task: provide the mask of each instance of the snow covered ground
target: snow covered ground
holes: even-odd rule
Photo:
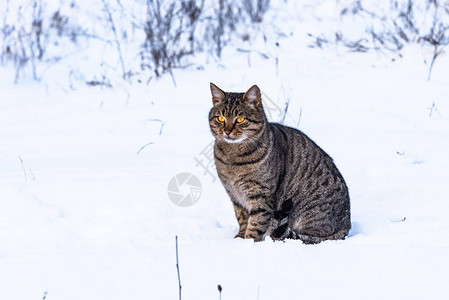
[[[306,33],[334,26],[338,20],[328,17],[336,9],[325,1],[317,1],[323,5],[290,4],[289,10],[274,9],[252,41],[226,48],[219,64],[212,59],[201,69],[175,70],[176,88],[169,76],[145,85],[125,85],[112,88],[79,87],[75,90],[60,88],[58,73],[39,82],[23,80],[15,86],[9,68],[0,69],[0,296],[4,300],[47,299],[178,299],[175,248],[175,235],[179,237],[179,254],[183,299],[219,299],[217,284],[223,286],[222,299],[444,299],[449,293],[449,230],[447,186],[449,182],[449,56],[443,55],[435,64],[431,81],[427,81],[427,70],[421,48],[407,47],[395,62],[378,53],[350,53],[330,47],[321,50],[309,48],[310,39]],[[196,158],[208,163],[205,153],[212,140],[208,125],[207,115],[211,105],[209,86],[210,80],[226,91],[245,91],[254,83],[260,87],[272,121],[280,121],[286,101],[290,99],[285,124],[302,130],[331,155],[345,178],[350,191],[353,227],[347,240],[326,242],[316,245],[304,245],[297,241],[253,243],[247,240],[233,240],[237,226],[232,207],[221,184],[197,164]],[[173,205],[166,192],[171,177],[183,172],[194,174],[201,181],[202,191],[199,201],[190,208]]]

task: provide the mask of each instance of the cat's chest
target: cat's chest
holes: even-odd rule
[[[226,184],[228,192],[229,193],[230,193],[234,201],[238,203],[239,205],[243,207],[249,211],[250,210],[249,193],[249,189],[235,183],[230,183]]]
[[[265,183],[262,174],[259,174],[259,172],[263,173],[262,168],[250,170],[246,168],[236,167],[232,168],[227,166],[220,169],[222,170],[218,172],[218,173],[221,180],[228,193],[232,198],[232,200],[249,211],[251,206],[250,198],[252,194],[257,194],[260,189],[259,185],[263,182],[264,186],[269,184]]]
[[[240,151],[227,148],[221,149],[219,145],[215,145],[215,162],[218,174],[221,181],[233,200],[243,207],[249,210],[250,206],[250,200],[251,195],[258,194],[261,187],[258,185],[270,186],[269,182],[266,182],[267,176],[271,173],[270,162],[270,148],[261,146],[256,148],[240,149]]]

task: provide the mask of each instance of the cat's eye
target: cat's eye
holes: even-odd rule
[[[241,123],[245,121],[245,118],[241,117],[237,118],[236,121],[237,123]]]
[[[217,118],[219,122],[223,122],[222,123],[226,120],[225,117],[221,116],[218,116]]]

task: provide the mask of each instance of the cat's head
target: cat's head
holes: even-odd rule
[[[209,121],[211,130],[216,139],[221,139],[229,143],[236,143],[243,142],[247,139],[254,140],[261,134],[266,124],[266,117],[262,106],[260,90],[255,84],[245,93],[231,93],[225,92],[212,83],[210,84],[213,106],[209,114]]]

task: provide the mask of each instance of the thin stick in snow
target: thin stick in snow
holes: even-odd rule
[[[165,124],[166,123],[162,123],[160,128],[159,135],[163,134],[162,133],[163,128]]]
[[[434,100],[432,103],[432,106],[428,108],[430,110],[429,115],[430,119],[432,117],[433,113],[434,112],[439,113],[437,114],[441,115],[438,110],[436,106]]]
[[[299,128],[300,123],[302,114],[302,108],[300,108],[300,111],[298,120],[296,128]]]
[[[219,297],[220,300],[222,299],[221,294],[222,296],[222,287],[219,283],[218,285]]]
[[[285,106],[284,112],[280,122],[282,124],[284,124],[285,119],[288,109],[290,101],[290,98],[288,98],[286,103]]]
[[[172,79],[173,85],[174,83],[174,87],[177,87],[177,85],[174,75],[171,68],[170,70],[169,68],[169,73]]]
[[[181,300],[181,288],[182,290],[180,275],[179,265],[178,252],[178,236],[175,236],[176,246],[176,265],[178,278],[179,290],[179,300]]]
[[[108,20],[111,26],[111,29],[113,33],[115,42],[121,65],[122,71],[122,75],[123,79],[125,79],[127,75],[121,47],[116,28],[112,15],[109,9],[109,4],[108,2],[107,4],[105,0],[102,0],[104,8],[104,10],[107,14]]]
[[[161,125],[159,132],[159,135],[163,134],[162,133],[163,128],[165,124],[161,119],[149,119],[145,121],[145,123],[148,122],[159,122]]]
[[[398,223],[398,222],[402,222],[406,221],[406,217],[404,217],[401,219],[391,220],[391,222]]]
[[[31,167],[28,168],[30,175],[31,173],[31,177],[34,182],[35,180],[36,179],[34,174],[31,168]]]
[[[149,143],[148,143],[141,147],[137,152],[137,154],[140,154],[141,151],[148,146],[155,143],[151,142]]]
[[[27,182],[27,178],[26,171],[23,160],[22,159],[19,155],[18,157],[21,163],[22,167],[22,168],[26,182]]]
[[[282,89],[284,94],[284,98],[286,98],[286,101],[284,110],[283,115],[280,122],[281,124],[285,124],[284,123],[288,110],[291,98],[290,93],[292,92],[290,91],[289,90],[287,94],[283,88]]]
[[[432,70],[434,65],[435,61],[439,55],[443,52],[442,50],[438,49],[438,45],[435,45],[434,48],[434,54],[432,58],[432,60],[429,67],[428,76],[427,80],[430,81],[431,79]]]

